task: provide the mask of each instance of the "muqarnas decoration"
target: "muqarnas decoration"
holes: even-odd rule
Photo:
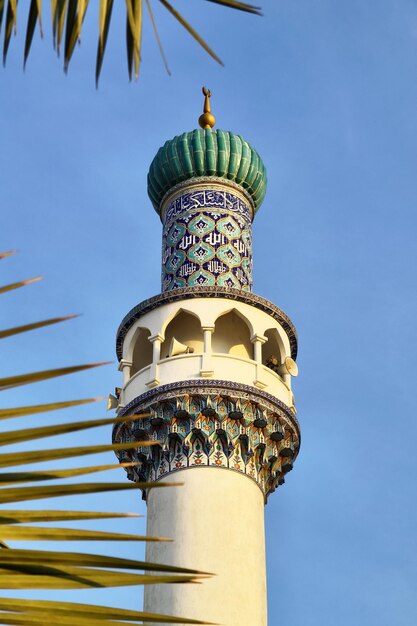
[[[194,385],[190,380],[188,386],[181,385],[182,389],[153,394],[152,399],[138,398],[127,412],[144,411],[151,414],[148,418],[125,423],[115,429],[114,440],[120,442],[138,440],[138,449],[119,453],[120,460],[137,460],[137,465],[128,469],[128,477],[134,481],[154,481],[174,472],[195,466],[211,466],[230,469],[245,474],[257,483],[266,497],[284,482],[284,475],[292,469],[300,444],[298,423],[291,410],[269,394],[251,393],[247,390],[237,394],[228,388]],[[140,446],[140,439],[159,441],[155,446]]]

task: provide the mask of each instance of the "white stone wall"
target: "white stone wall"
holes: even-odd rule
[[[185,470],[161,480],[165,482],[183,482],[184,486],[150,490],[148,497],[147,535],[175,538],[173,543],[148,543],[146,557],[148,561],[198,569],[216,575],[197,584],[154,585],[145,587],[144,610],[203,620],[227,626],[267,626],[266,575],[264,525],[264,501],[262,492],[254,481],[227,469],[203,467]]]

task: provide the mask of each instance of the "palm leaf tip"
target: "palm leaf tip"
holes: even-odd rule
[[[118,557],[85,553],[69,552],[60,552],[41,550],[33,550],[12,548],[6,552],[0,552],[0,564],[18,564],[41,563],[54,566],[61,565],[68,565],[80,567],[92,567],[106,569],[117,569],[133,571],[154,571],[175,574],[206,575],[211,575],[206,572],[169,565],[145,561],[141,561]],[[2,608],[0,598],[0,609]]]
[[[105,362],[101,362],[89,364],[47,370],[3,378],[0,379],[0,391],[23,385],[39,382],[57,377],[79,372],[85,370],[110,364],[110,360]]]
[[[96,623],[99,626],[104,623],[111,624],[111,620],[122,620],[123,623],[130,622],[168,623],[179,624],[190,624],[214,626],[219,626],[211,623],[195,620],[126,609],[105,606],[41,600],[13,599],[0,598],[0,610],[5,611],[15,611],[15,613],[33,615],[40,620],[59,619],[70,619],[73,626],[74,622],[79,623],[82,619],[91,620],[91,626],[96,626],[93,620],[102,620]]]
[[[137,535],[131,534],[80,529],[45,527],[6,525],[1,525],[1,535],[5,540],[22,541],[99,541],[158,542],[164,542],[171,541],[170,539],[152,536]]]
[[[11,250],[9,251],[8,251],[0,253],[0,260],[16,254],[17,251],[15,250]],[[0,4],[1,5],[3,0],[0,0]],[[1,18],[0,20],[0,28],[1,26]],[[0,11],[2,10],[0,6]]]
[[[100,4],[99,25],[99,37],[96,61],[96,73],[95,71],[96,88],[98,88],[99,79],[106,47],[113,6],[113,0],[101,0]]]
[[[39,21],[40,33],[41,37],[43,37],[40,9],[41,11],[41,0],[31,0],[28,17],[24,54],[24,61],[23,66],[25,70],[28,57],[32,43],[34,33],[37,21]]]
[[[144,482],[126,482],[114,483],[97,482],[93,483],[81,483],[50,485],[15,487],[2,488],[0,491],[0,504],[13,503],[39,499],[76,495],[89,495],[95,493],[109,492],[158,488],[167,488],[184,484],[182,483]]]
[[[143,7],[142,0],[126,0],[127,20],[127,24],[126,39],[128,59],[129,78],[131,79],[133,67],[134,67],[135,79],[137,80],[139,73],[139,69],[141,58],[142,19],[143,13]]]
[[[107,512],[89,511],[46,510],[10,510],[2,509],[0,512],[0,525],[5,524],[33,523],[44,522],[73,521],[107,519],[120,518],[139,518],[144,516],[134,513]],[[58,553],[56,558],[61,558],[62,554]],[[45,560],[45,555],[41,559]],[[24,558],[27,559],[27,554]]]
[[[255,15],[262,16],[261,7],[250,4],[236,0],[207,0],[213,3],[217,4],[234,9],[239,10],[250,13]]]
[[[167,74],[171,77],[171,72],[167,60],[162,44],[156,24],[156,23],[150,0],[146,0],[147,7],[151,21],[152,26],[157,43],[163,63],[165,67]]]
[[[163,5],[187,31],[199,44],[213,59],[221,65],[224,66],[223,62],[205,41],[197,32],[184,18],[167,0],[159,0]]]
[[[107,397],[95,397],[97,398],[92,398],[77,400],[57,402],[50,403],[39,405],[35,405],[1,409],[0,410],[0,420],[37,414],[52,411],[59,410],[72,407],[95,402],[104,401]]]
[[[43,279],[43,277],[42,276],[38,276],[33,278],[20,281],[3,286],[0,287],[0,294],[5,293],[12,290],[23,287],[28,285],[39,281]]]
[[[26,332],[62,322],[72,319],[79,316],[74,314],[65,316],[53,318],[16,327],[0,331],[0,339],[9,337],[18,334]]]

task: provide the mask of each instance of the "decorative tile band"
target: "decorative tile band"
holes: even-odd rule
[[[248,291],[252,290],[252,248],[251,211],[241,198],[225,190],[200,188],[186,191],[171,201],[164,214],[162,245],[162,273],[161,280],[163,292],[179,288],[201,286],[213,286],[218,285]]]
[[[125,470],[132,481],[145,482],[158,480],[170,473],[194,467],[208,466],[232,470],[244,474],[256,482],[266,497],[284,482],[284,475],[291,470],[300,447],[300,435],[298,423],[290,409],[276,398],[251,387],[225,381],[202,381],[180,382],[162,386],[141,395],[124,408],[120,415],[130,415],[141,412],[150,413],[150,417],[116,425],[113,432],[113,442],[138,441],[138,449],[116,452],[120,462],[131,460],[138,464]],[[160,444],[152,446],[139,446],[141,440],[157,440]]]
[[[232,213],[240,215],[245,221],[251,223],[251,211],[250,206],[237,195],[223,189],[207,188],[196,188],[189,191],[190,183],[188,185],[180,195],[176,194],[176,196],[168,205],[163,214],[163,220],[164,226],[170,227],[172,223],[178,216],[183,215],[191,211],[198,211],[204,209],[210,209],[222,212]],[[192,185],[197,187],[197,182]],[[207,186],[208,181],[204,180]]]
[[[198,298],[223,298],[245,303],[255,307],[269,315],[281,325],[288,337],[290,343],[292,359],[296,359],[298,347],[297,342],[297,335],[295,327],[288,316],[280,309],[275,305],[266,299],[250,292],[245,292],[232,288],[215,285],[210,287],[202,287],[198,286],[181,288],[159,294],[141,302],[130,311],[123,319],[118,329],[116,337],[116,352],[119,362],[122,357],[123,342],[126,335],[130,328],[145,314],[159,307],[169,303]]]
[[[292,421],[300,439],[300,427],[298,421],[293,412],[286,404],[271,394],[258,388],[236,382],[221,380],[192,379],[188,380],[174,382],[156,387],[146,392],[135,398],[125,406],[118,414],[119,416],[130,415],[136,411],[143,402],[147,402],[157,397],[173,397],[179,394],[183,394],[192,387],[196,393],[212,393],[213,389],[217,392],[220,387],[225,393],[244,394],[248,398],[257,398],[263,401],[277,406],[282,411],[286,413],[288,420]]]

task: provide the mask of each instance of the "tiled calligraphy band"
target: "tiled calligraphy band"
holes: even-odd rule
[[[187,287],[206,287],[218,285],[248,291],[252,291],[252,250],[251,209],[241,195],[223,189],[206,187],[202,188],[200,184],[197,188],[185,190],[170,201],[164,212],[162,255],[162,292]]]

